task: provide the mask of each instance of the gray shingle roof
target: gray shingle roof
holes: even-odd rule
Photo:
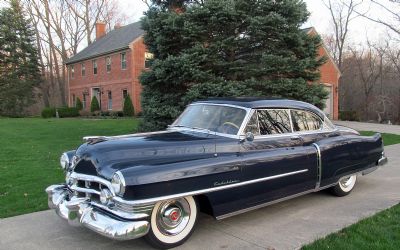
[[[144,32],[141,28],[140,22],[136,22],[111,31],[104,36],[97,40],[75,55],[67,60],[65,64],[69,64],[84,60],[126,48],[128,48],[129,44],[137,38],[143,35]]]

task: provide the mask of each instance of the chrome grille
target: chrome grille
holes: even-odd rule
[[[72,172],[70,176],[70,181],[68,185],[69,192],[70,194],[70,198],[75,197],[86,198],[94,205],[112,212],[118,211],[123,213],[125,218],[130,216],[135,219],[135,216],[140,216],[144,217],[150,215],[154,205],[139,206],[135,206],[129,205],[119,201],[114,200],[113,203],[108,206],[104,206],[100,201],[100,193],[102,189],[106,188],[113,192],[110,182],[104,179],[97,176],[88,175]]]

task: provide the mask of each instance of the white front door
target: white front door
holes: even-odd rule
[[[324,86],[324,89],[329,93],[327,98],[326,100],[325,107],[323,111],[327,116],[328,118],[332,119],[333,115],[333,95],[332,86]]]

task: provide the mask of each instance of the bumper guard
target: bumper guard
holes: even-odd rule
[[[115,216],[111,216],[105,212],[91,205],[87,198],[72,198],[71,200],[67,200],[68,195],[68,191],[65,185],[53,185],[46,188],[46,192],[48,195],[48,204],[50,208],[55,209],[56,213],[62,218],[68,221],[69,225],[78,226],[82,225],[106,237],[118,240],[129,240],[141,237],[148,233],[150,225],[148,221],[132,221],[119,219]]]

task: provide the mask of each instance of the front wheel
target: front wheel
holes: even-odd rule
[[[183,244],[191,235],[193,233],[198,215],[198,207],[196,202],[193,197],[190,196],[172,200],[158,202],[153,209],[150,224],[151,226],[149,232],[144,238],[154,247],[164,249],[172,248]]]
[[[355,174],[353,175],[341,178],[338,183],[333,187],[331,189],[332,193],[337,196],[341,196],[340,197],[348,195],[353,189],[356,183],[357,177],[357,175]]]

